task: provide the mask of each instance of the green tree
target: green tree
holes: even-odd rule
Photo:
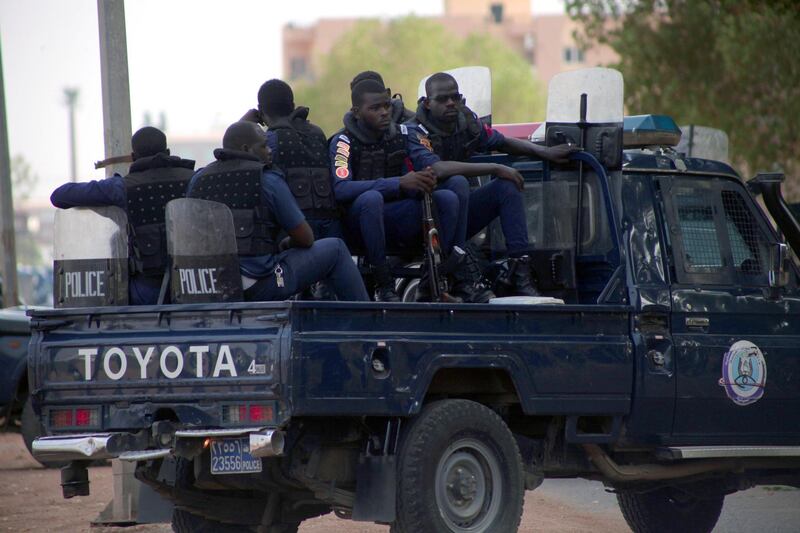
[[[33,171],[31,166],[21,154],[16,154],[11,161],[11,177],[14,202],[22,202],[29,199],[39,181],[38,175]],[[15,240],[17,265],[38,265],[42,263],[42,255],[36,243],[30,236],[26,229],[16,228]]]
[[[680,123],[691,123],[719,128],[729,134],[731,159],[747,177],[755,171],[783,169],[787,175],[786,195],[800,200],[800,127],[797,123],[800,106],[800,3],[793,0],[775,0],[768,2],[753,0],[565,0],[568,14],[583,24],[578,36],[584,44],[603,43],[615,50],[621,59],[614,66],[624,74],[626,107],[629,113],[668,113]]]
[[[414,109],[419,81],[424,77],[437,71],[468,65],[485,65],[491,68],[493,79],[493,121],[498,122],[517,122],[543,120],[545,107],[544,92],[532,75],[530,67],[521,56],[499,41],[487,35],[475,34],[463,39],[450,33],[438,23],[415,17],[408,17],[385,22],[370,20],[361,21],[340,39],[317,68],[318,75],[314,81],[294,84],[296,103],[310,107],[312,111],[310,118],[330,135],[342,127],[342,116],[351,107],[349,83],[355,74],[364,70],[379,71],[392,92],[402,94],[408,108]]]

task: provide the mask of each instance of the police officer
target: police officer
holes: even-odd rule
[[[167,263],[167,255],[165,227],[165,206],[172,199],[183,197],[193,172],[195,162],[170,155],[167,145],[165,134],[156,128],[148,126],[140,129],[132,137],[132,163],[126,177],[116,174],[109,178],[82,183],[67,183],[56,189],[51,196],[53,206],[60,208],[103,206],[116,206],[125,210],[129,225],[133,264],[129,285],[129,301],[133,304],[156,304]]]
[[[263,83],[258,92],[258,109],[252,109],[241,119],[265,124],[269,128],[266,133],[267,144],[271,151],[273,166],[281,170],[296,201],[317,238],[335,237],[343,238],[338,207],[331,187],[327,138],[322,130],[308,120],[309,107],[295,107],[293,91],[283,80],[273,79]]]
[[[335,199],[346,207],[345,226],[352,235],[365,246],[367,262],[373,267],[376,286],[375,297],[377,301],[399,301],[387,264],[386,241],[414,247],[421,242],[422,193],[432,193],[439,215],[441,243],[445,251],[451,249],[459,218],[457,196],[453,191],[443,188],[433,191],[437,181],[432,171],[426,168],[414,172],[413,156],[408,152],[406,127],[395,124],[391,118],[392,105],[385,87],[375,79],[364,79],[355,84],[351,92],[352,109],[343,118],[344,128],[332,137],[330,144],[331,170],[333,175]],[[452,182],[464,182],[457,185],[467,186],[465,178],[457,176]]]
[[[339,300],[366,301],[368,297],[359,273],[343,241],[335,238],[327,238],[315,241],[312,230],[304,218],[280,171],[271,168],[271,153],[261,127],[252,122],[241,121],[231,125],[223,136],[223,148],[214,151],[216,161],[194,174],[186,196],[221,202],[231,208],[237,230],[237,242],[246,300],[283,300],[317,282],[324,280],[329,282]],[[282,230],[289,235],[278,244],[277,237]]]
[[[499,216],[510,260],[512,288],[519,295],[534,296],[539,295],[531,279],[528,235],[523,193],[524,180],[517,170],[501,164],[479,164],[466,162],[474,153],[495,151],[538,158],[565,164],[569,155],[578,149],[567,145],[544,147],[527,141],[506,137],[482,122],[465,104],[456,81],[450,74],[439,72],[429,77],[425,85],[426,97],[421,99],[414,119],[406,124],[413,132],[408,136],[415,151],[423,146],[428,152],[427,156],[417,158],[417,165],[432,167],[440,180],[456,175],[467,176],[493,175],[498,178],[471,192],[458,191],[460,204],[469,208],[461,211],[466,214],[466,223],[458,225],[465,230],[455,236],[455,244],[460,246]]]

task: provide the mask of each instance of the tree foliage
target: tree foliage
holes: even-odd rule
[[[408,17],[385,22],[374,20],[361,21],[338,41],[328,56],[322,59],[317,68],[318,75],[313,82],[294,83],[295,103],[311,107],[310,118],[330,135],[342,127],[342,116],[351,108],[349,83],[356,74],[365,70],[379,71],[392,92],[402,94],[408,108],[415,109],[418,84],[422,78],[437,71],[470,65],[485,65],[491,68],[493,80],[493,121],[498,122],[518,122],[544,119],[545,97],[540,85],[533,77],[530,67],[522,57],[503,43],[487,35],[473,34],[466,38],[460,38],[450,33],[438,23],[415,17]]]
[[[621,58],[616,66],[625,76],[626,106],[629,113],[664,113],[672,115],[679,123],[690,123],[718,128],[729,134],[731,158],[745,172],[781,169],[787,173],[787,193],[800,200],[800,127],[797,123],[800,110],[800,4],[794,0],[774,0],[767,2],[752,0],[566,0],[567,13],[583,24],[580,36],[585,44],[597,42],[611,46]]]

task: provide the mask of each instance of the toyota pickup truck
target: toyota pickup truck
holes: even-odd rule
[[[616,493],[624,517],[634,531],[711,532],[728,494],[761,484],[800,486],[800,267],[791,252],[800,253],[800,229],[780,195],[781,175],[759,175],[747,184],[725,163],[687,157],[673,150],[681,131],[665,116],[622,117],[621,75],[601,68],[558,75],[548,108],[545,143],[572,141],[584,148],[568,166],[485,155],[515,166],[524,174],[534,274],[545,299],[520,301],[501,298],[492,303],[204,302],[126,306],[112,287],[123,261],[71,277],[72,296],[106,304],[31,312],[30,380],[32,397],[48,435],[33,443],[38,458],[72,461],[61,473],[65,497],[88,493],[87,461],[111,458],[136,463],[136,476],[174,504],[172,524],[175,531],[295,531],[303,520],[333,511],[340,518],[391,524],[391,531],[512,532],[519,527],[525,490],[533,490],[546,478],[576,477],[602,481]],[[499,280],[503,277],[503,244],[491,227],[479,243]],[[68,302],[66,282],[56,281],[56,301]],[[768,214],[754,198],[762,194]],[[56,265],[57,277],[70,268]]]

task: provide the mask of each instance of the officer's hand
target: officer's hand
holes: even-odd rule
[[[292,247],[291,237],[289,236],[285,236],[279,243],[278,247],[279,251],[284,251]]]
[[[570,143],[566,143],[546,148],[542,154],[542,158],[559,164],[563,164],[568,162],[570,154],[580,151],[580,148]]]
[[[263,117],[261,113],[258,109],[253,108],[248,110],[241,118],[240,121],[252,122],[260,124],[265,124]]]
[[[436,175],[428,168],[422,171],[418,171],[410,172],[399,178],[399,184],[401,189],[408,192],[417,191],[421,191],[425,193],[431,193],[436,185]]]
[[[511,181],[515,184],[519,191],[522,191],[524,188],[524,179],[520,173],[515,169],[511,167],[504,165],[497,165],[497,168],[494,173],[497,177]]]

